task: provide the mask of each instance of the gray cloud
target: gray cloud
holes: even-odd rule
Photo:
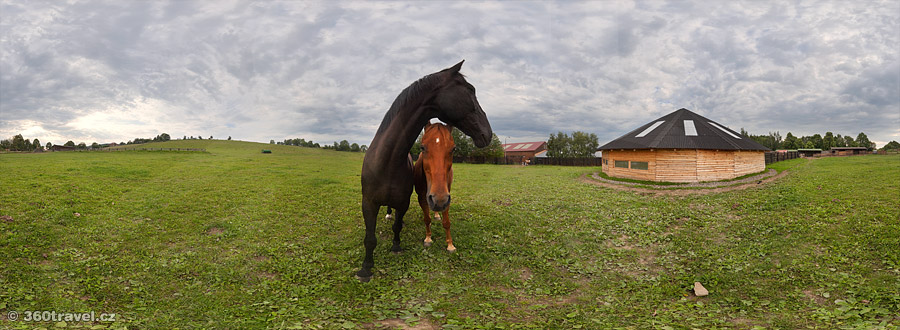
[[[497,134],[510,141],[540,140],[557,131],[581,130],[596,133],[603,141],[616,138],[640,125],[683,106],[728,125],[761,134],[771,131],[804,135],[828,132],[855,136],[860,130],[879,143],[900,139],[900,41],[900,3],[858,3],[827,1],[812,3],[741,2],[380,2],[207,2],[203,1],[42,3],[31,1],[3,1],[0,30],[0,136],[21,134],[44,141],[122,141],[166,132],[176,137],[201,134],[257,141],[301,136],[324,144],[345,139],[367,145],[394,96],[416,79],[466,59],[463,71],[472,82]]]

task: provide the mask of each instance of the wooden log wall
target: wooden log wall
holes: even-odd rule
[[[610,176],[650,181],[683,182],[716,181],[730,179],[744,175],[763,171],[765,167],[765,159],[763,151],[679,150],[604,150],[604,161],[602,167],[603,172]],[[615,160],[648,162],[648,169],[644,170],[629,168],[615,168]]]

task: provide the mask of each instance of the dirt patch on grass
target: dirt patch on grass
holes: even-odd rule
[[[829,303],[829,300],[821,296],[816,294],[811,290],[808,290],[810,289],[802,291],[802,292],[807,298],[813,301],[818,305],[825,305]]]
[[[661,189],[653,189],[634,187],[628,185],[617,183],[612,183],[615,181],[601,181],[597,173],[593,173],[591,178],[586,174],[579,177],[579,181],[606,188],[645,194],[667,196],[675,196],[700,195],[726,192],[747,189],[761,186],[779,179],[787,175],[788,171],[786,170],[778,174],[767,178],[746,183],[729,186],[715,188],[701,189],[673,188]]]
[[[0,216],[0,221],[7,222],[13,222],[14,220],[12,216],[7,215],[4,215]]]
[[[216,236],[222,235],[224,233],[224,229],[223,229],[219,227],[210,227],[206,232],[207,235]]]
[[[400,319],[388,319],[384,320],[381,320],[367,326],[364,326],[364,328],[369,329],[386,329],[415,330],[427,330],[438,329],[440,328],[425,319],[421,319],[417,321],[415,325],[410,325],[406,323]]]

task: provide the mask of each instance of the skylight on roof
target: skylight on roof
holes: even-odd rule
[[[685,120],[683,121],[684,125],[684,128],[685,136],[696,136],[698,135],[693,120]]]
[[[533,144],[531,143],[527,143],[529,144],[526,144],[521,148],[526,149],[527,149],[531,147]]]
[[[512,149],[516,150],[521,149],[525,146],[523,144],[519,144],[517,145]]]
[[[665,122],[663,121],[658,121],[634,137],[638,138],[643,137],[650,133],[651,132],[659,126]]]
[[[717,124],[713,122],[708,122],[708,123],[717,128],[728,134],[733,137],[737,139],[739,139],[741,138],[730,131]]]

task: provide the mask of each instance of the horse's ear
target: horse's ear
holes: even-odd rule
[[[449,69],[450,72],[453,73],[458,73],[460,70],[465,60],[463,60],[461,61]]]

